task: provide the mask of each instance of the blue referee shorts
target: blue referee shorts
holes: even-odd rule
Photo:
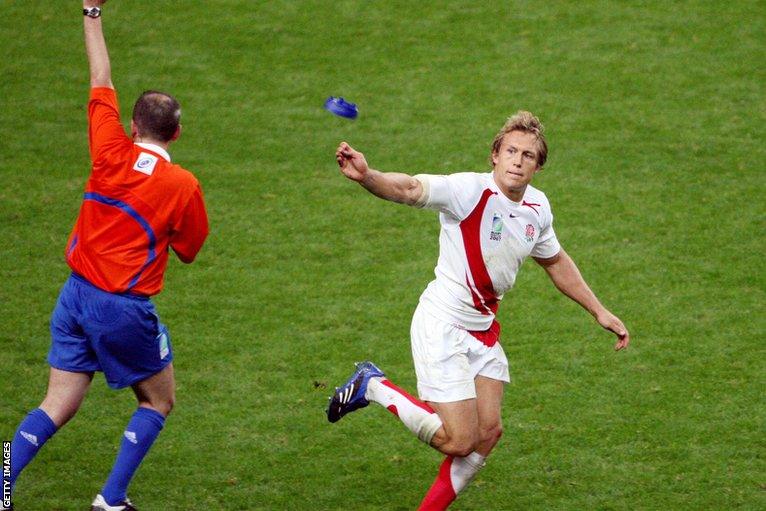
[[[109,386],[116,389],[127,387],[143,380],[161,371],[172,361],[173,355],[168,330],[160,321],[153,303],[146,297],[124,294],[108,293],[94,286],[77,274],[72,274],[64,284],[51,318],[51,346],[47,361],[52,367],[71,372],[85,372],[102,371]]]

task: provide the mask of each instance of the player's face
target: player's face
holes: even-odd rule
[[[537,161],[538,154],[536,137],[532,134],[520,131],[512,131],[503,136],[500,147],[492,156],[492,160],[494,167],[493,173],[495,181],[502,191],[513,200],[520,200],[526,188],[539,168]]]

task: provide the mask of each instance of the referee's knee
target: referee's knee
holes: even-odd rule
[[[167,417],[173,409],[175,404],[175,396],[171,396],[163,399],[157,399],[150,401],[139,401],[139,406],[151,409]]]

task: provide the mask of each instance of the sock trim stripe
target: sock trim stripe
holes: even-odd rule
[[[426,403],[415,398],[401,388],[394,384],[388,379],[384,379],[380,382],[386,386],[397,392],[403,396],[415,405],[429,413],[436,413],[435,410]]]

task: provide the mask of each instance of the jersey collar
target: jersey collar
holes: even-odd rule
[[[136,143],[136,145],[156,153],[161,156],[167,161],[170,162],[171,160],[169,153],[163,148],[157,145],[148,143]]]

